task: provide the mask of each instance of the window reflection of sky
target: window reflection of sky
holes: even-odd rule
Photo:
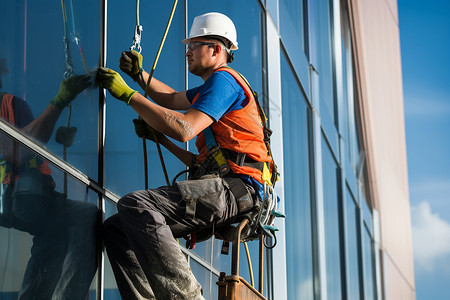
[[[313,284],[312,229],[311,224],[311,210],[309,166],[307,106],[300,89],[285,56],[281,58],[281,69],[283,125],[284,154],[284,176],[286,223],[286,260],[290,262],[287,266],[287,277],[288,299],[314,299]]]

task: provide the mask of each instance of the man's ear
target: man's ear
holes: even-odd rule
[[[213,56],[218,56],[222,55],[225,51],[222,47],[221,45],[217,44],[216,43],[213,47]]]

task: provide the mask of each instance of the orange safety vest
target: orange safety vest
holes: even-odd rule
[[[225,71],[232,75],[237,82],[244,90],[248,102],[246,106],[238,110],[232,111],[224,115],[216,122],[210,125],[216,142],[223,148],[231,150],[237,153],[245,153],[247,157],[259,162],[266,162],[270,164],[270,170],[272,170],[273,161],[267,150],[264,140],[263,129],[257,107],[256,101],[250,88],[238,72],[230,68],[226,67],[217,69],[216,71]],[[248,175],[260,182],[263,183],[261,170],[247,166],[240,166],[228,159],[232,171],[236,174],[243,174]],[[206,160],[208,153],[203,132],[197,135],[196,143],[199,153],[197,160],[201,163]],[[197,93],[192,103],[196,101],[199,95]]]
[[[7,93],[4,93],[1,99],[0,118],[8,122],[13,125],[15,125],[14,111],[13,100],[15,96]],[[45,161],[39,165],[36,164],[36,159],[32,159],[28,161],[28,163],[30,168],[38,168],[41,173],[45,175],[51,175],[51,170],[49,166],[47,161]],[[11,173],[3,174],[3,169],[1,175],[5,178],[2,178],[3,184],[9,184],[11,181]],[[17,178],[14,179],[17,180]]]

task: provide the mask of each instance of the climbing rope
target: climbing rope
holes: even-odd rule
[[[74,75],[74,69],[72,57],[70,49],[70,36],[68,27],[67,8],[66,10],[65,0],[61,0],[61,4],[64,28],[64,34],[63,39],[64,43],[65,63],[65,71],[63,77],[66,79]],[[62,126],[58,128],[55,139],[59,143],[63,145],[63,159],[67,161],[67,148],[72,146],[76,131],[76,127],[70,127],[72,111],[72,106],[70,102],[68,105],[68,115],[66,123],[66,126]],[[90,73],[87,64],[79,35],[76,30],[74,6],[72,0],[69,0],[71,19],[71,23],[73,39],[79,50],[86,73]],[[64,172],[64,194],[67,194],[67,174]]]
[[[144,90],[145,94],[144,95],[145,99],[148,95],[148,89],[154,72],[166,38],[171,25],[171,24],[178,0],[175,0],[166,27],[155,58]],[[132,50],[137,49],[140,53],[142,49],[140,45],[141,37],[141,33],[143,29],[139,22],[139,0],[136,0],[136,21],[135,34],[133,40],[133,44],[130,49]],[[170,182],[169,180],[160,145],[156,136],[155,137],[155,144],[156,144],[159,156],[167,185],[169,186]],[[146,139],[142,138],[143,145],[144,159],[145,186],[145,189],[148,189],[148,171],[147,154]],[[139,67],[142,69],[142,66]]]

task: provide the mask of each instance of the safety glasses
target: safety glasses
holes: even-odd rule
[[[197,42],[189,42],[187,45],[187,51],[191,51],[191,52],[197,48],[201,46],[207,45],[208,46],[212,46],[216,44],[217,43],[207,42],[195,41]]]

